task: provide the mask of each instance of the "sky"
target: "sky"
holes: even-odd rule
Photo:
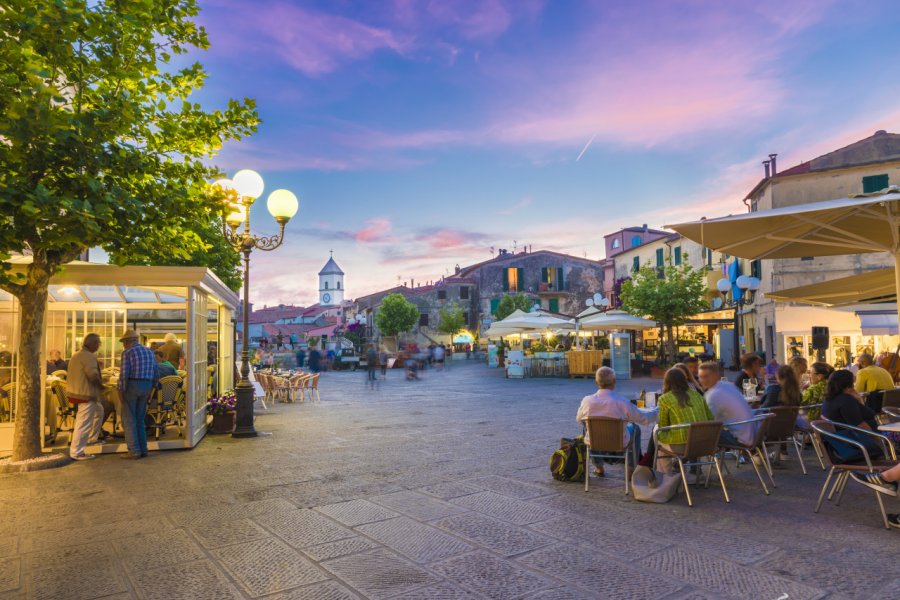
[[[223,108],[228,98],[255,98],[263,124],[252,138],[227,144],[213,162],[228,175],[246,167],[261,173],[267,186],[250,219],[260,235],[277,231],[263,201],[271,190],[287,187],[299,197],[300,211],[287,227],[285,244],[273,252],[253,252],[250,299],[256,304],[313,304],[317,299],[317,274],[331,251],[344,272],[348,298],[361,296],[411,280],[424,283],[453,273],[455,268],[489,259],[500,248],[548,249],[596,259],[604,258],[603,235],[625,226],[655,226],[746,211],[741,201],[763,174],[762,159],[777,152],[779,171],[867,136],[879,129],[900,133],[900,48],[895,41],[900,14],[893,0],[692,1],[390,0],[198,0],[212,48],[190,56],[203,63],[210,77],[193,99],[209,109]]]

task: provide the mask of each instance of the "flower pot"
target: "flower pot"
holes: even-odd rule
[[[212,433],[221,434],[231,433],[234,430],[236,413],[233,411],[229,411],[222,414],[214,414],[212,417],[212,422],[210,428]]]

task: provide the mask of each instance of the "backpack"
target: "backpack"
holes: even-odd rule
[[[554,451],[550,458],[550,467],[552,478],[561,481],[582,481],[584,477],[586,456],[586,447],[584,443],[584,436],[578,436],[573,439],[561,438],[559,450]]]

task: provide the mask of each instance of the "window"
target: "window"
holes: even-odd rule
[[[504,269],[503,287],[503,291],[511,291],[515,292],[524,290],[524,278],[523,274],[524,270],[523,268],[512,268]]]
[[[640,258],[638,257],[634,257],[633,260],[632,268],[632,272],[636,272],[639,271],[640,267]]]
[[[500,299],[495,298],[490,300],[490,312],[493,316],[496,312],[500,302]]]
[[[664,266],[664,249],[660,248],[656,250],[656,265],[658,268]]]
[[[461,287],[460,290],[460,299],[464,300],[468,300],[469,298],[469,289],[466,285],[466,287]]]
[[[705,256],[706,262],[708,269],[712,269],[713,257],[713,253],[712,249],[710,249],[704,248],[705,252],[706,252]]]
[[[862,178],[863,193],[871,193],[881,191],[889,186],[889,176],[886,174],[881,174],[879,175],[867,176]]]
[[[682,261],[682,250],[680,246],[674,248],[674,264],[677,265],[681,265]]]
[[[325,281],[324,284],[324,289],[327,290],[329,289],[329,285],[327,281]]]
[[[463,320],[466,325],[467,327],[469,323],[469,313],[466,311],[464,311],[463,314]]]
[[[632,248],[640,246],[642,242],[640,235],[636,235],[632,237],[631,242],[631,246]]]
[[[548,302],[548,310],[553,313],[559,313],[559,298],[551,298]]]
[[[439,290],[437,293],[437,298],[440,300],[444,300],[447,298],[447,294],[446,290]]]
[[[616,239],[613,239],[611,243],[611,247],[612,249],[616,249],[620,248],[621,243],[619,239],[615,238]]]
[[[759,279],[761,279],[762,275],[761,266],[761,259],[757,259],[752,261],[750,265],[750,275]]]
[[[426,313],[420,313],[419,324],[419,326],[428,326],[429,324],[429,315]]]
[[[336,284],[336,289],[340,290],[341,288],[341,283],[339,280]]]

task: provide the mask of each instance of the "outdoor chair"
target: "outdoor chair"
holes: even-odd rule
[[[776,416],[771,420],[763,445],[764,449],[767,453],[770,445],[774,445],[777,453],[779,446],[783,443],[789,443],[794,446],[803,474],[806,475],[807,473],[801,452],[801,445],[794,435],[797,419],[799,412],[799,407],[781,406],[764,409]]]
[[[302,403],[305,399],[304,392],[305,380],[311,379],[312,375],[308,375],[300,373],[291,377],[289,384],[289,392],[293,402],[298,400]]]
[[[321,401],[319,394],[318,386],[320,374],[316,372],[310,379],[308,385],[308,392],[309,400],[312,401],[313,397],[313,393],[315,394],[317,403]]]
[[[187,371],[183,370],[176,370],[177,375],[182,378],[186,378],[187,376]]]
[[[745,455],[755,471],[765,494],[769,495],[768,489],[757,464],[752,460],[755,455],[762,464],[771,483],[773,488],[776,487],[764,445],[764,441],[771,421],[775,416],[771,413],[763,413],[749,419],[724,424],[725,429],[730,429],[735,426],[754,424],[756,431],[752,443],[748,445],[739,444],[737,445],[721,444],[721,448],[733,451],[739,459],[741,455]]]
[[[207,367],[208,377],[207,397],[210,398],[217,396],[217,369],[215,365]]]
[[[4,394],[0,394],[0,422],[11,422],[15,411],[16,405],[17,389],[16,384],[11,382],[3,385],[0,389]]]
[[[51,373],[50,376],[59,378],[64,380],[67,379],[67,371],[65,370],[56,370]]]
[[[65,431],[70,431],[73,429],[75,416],[77,412],[77,407],[69,403],[67,396],[67,382],[63,380],[51,381],[51,392],[57,400],[58,412],[57,410],[58,426],[58,430]],[[71,424],[68,429],[64,426],[71,420]]]
[[[285,403],[292,402],[290,391],[290,384],[287,378],[279,376],[273,376],[271,380],[273,388],[273,394],[275,398],[280,400]]]
[[[800,416],[804,417],[802,424],[799,420],[795,427],[795,438],[799,438],[798,441],[801,445],[801,448],[808,443],[812,446],[819,462],[822,470],[826,470],[825,462],[820,452],[819,446],[812,441],[812,429],[806,416],[806,412],[811,409],[817,409],[821,410],[822,404],[800,405]]]
[[[889,390],[884,390],[882,398],[882,410],[886,407],[900,409],[900,388]]]
[[[884,417],[884,423],[892,423],[900,421],[900,408],[894,407],[882,407],[882,415],[878,415]]]
[[[676,459],[689,507],[693,505],[688,483],[686,467],[715,465],[717,473],[726,503],[731,503],[722,472],[719,439],[723,424],[719,421],[701,421],[655,428],[653,433],[656,452],[656,456],[666,456]],[[658,439],[659,432],[670,431],[684,428],[688,429],[684,451],[678,452],[662,447]],[[706,473],[705,488],[709,487],[710,468]],[[657,458],[654,457],[654,466]]]
[[[810,423],[813,430],[813,443],[819,446],[829,468],[828,473],[821,489],[814,512],[819,512],[832,477],[836,474],[831,490],[827,497],[830,502],[836,492],[837,494],[836,506],[840,505],[846,484],[852,472],[877,472],[895,465],[897,461],[896,454],[889,439],[878,433],[845,424],[822,419]],[[871,436],[878,441],[889,460],[877,460],[872,458],[865,445],[857,440],[838,433],[839,429],[855,432],[858,435]],[[829,441],[852,446],[861,453],[863,459],[852,462],[842,462]],[[884,526],[890,528],[881,494],[874,490]]]
[[[591,458],[612,459],[624,459],[625,481],[625,491],[626,495],[630,493],[630,472],[636,462],[636,452],[634,446],[634,436],[626,445],[625,440],[625,428],[628,421],[607,417],[596,416],[584,419],[585,429],[590,442],[586,447],[585,469],[585,492],[589,491],[589,482],[591,470]]]
[[[159,387],[155,391],[147,411],[147,416],[152,425],[148,426],[155,431],[154,439],[159,440],[161,433],[165,433],[165,428],[175,411],[176,401],[182,392],[182,379],[176,375],[163,377],[159,379]],[[176,420],[177,426],[181,435],[181,424]]]
[[[270,401],[274,403],[272,388],[269,379],[269,374],[259,371],[255,373],[257,379],[264,392],[262,401],[264,406],[266,406],[266,400]]]

